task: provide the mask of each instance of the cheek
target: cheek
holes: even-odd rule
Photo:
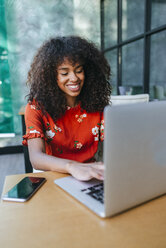
[[[80,74],[80,78],[84,83],[85,77],[84,72],[81,76]]]
[[[60,76],[57,77],[57,82],[58,86],[62,86],[64,84],[65,80],[65,79]]]

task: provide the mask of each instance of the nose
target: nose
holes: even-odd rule
[[[69,78],[71,82],[74,82],[78,80],[78,78],[74,72],[72,72],[71,71],[70,76]]]

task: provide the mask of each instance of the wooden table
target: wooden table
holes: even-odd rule
[[[3,193],[4,193],[25,176],[29,175],[34,176],[42,176],[46,177],[47,181],[31,199],[27,203],[1,202],[0,205],[0,247],[5,248],[31,248],[53,248],[51,247],[63,248],[67,247],[74,248],[108,248],[166,248],[166,196],[161,197],[124,213],[112,218],[102,219],[94,214],[88,209],[78,202],[57,186],[54,184],[53,180],[66,175],[50,172],[43,173],[27,174],[10,176],[6,177]]]

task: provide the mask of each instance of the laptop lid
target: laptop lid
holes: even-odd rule
[[[105,212],[106,216],[110,216],[142,203],[165,193],[166,193],[166,101],[161,102],[139,103],[135,104],[114,106],[107,106],[104,111],[105,127],[104,155],[105,173],[105,181],[104,186],[105,192]]]

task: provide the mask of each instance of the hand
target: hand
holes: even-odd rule
[[[67,165],[67,170],[72,176],[81,181],[87,181],[93,178],[99,179],[100,180],[104,180],[104,167],[103,163],[99,162],[91,163],[85,163],[69,162]]]

